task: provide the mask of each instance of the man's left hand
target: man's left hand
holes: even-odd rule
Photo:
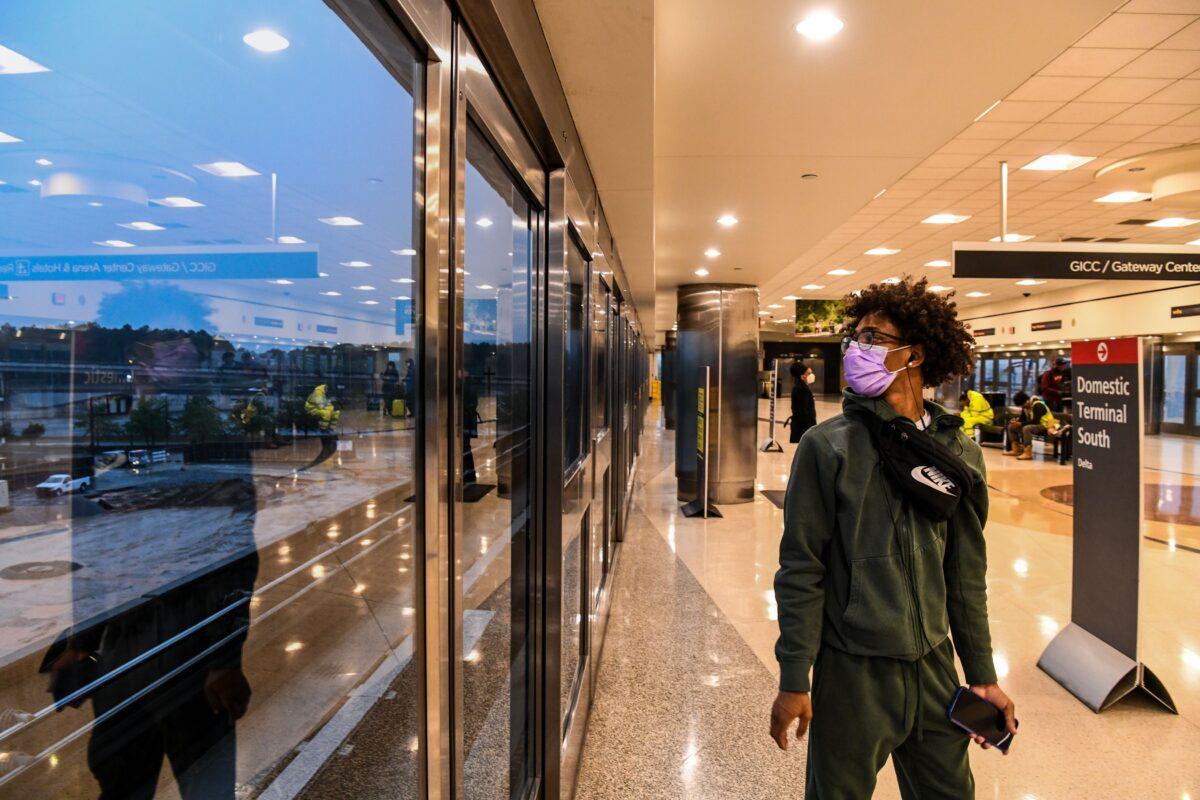
[[[1017,728],[1015,716],[1015,704],[1000,687],[996,682],[989,684],[977,684],[970,687],[971,691],[1001,710],[1005,716],[1007,731],[1015,736],[1017,732]],[[991,747],[982,736],[971,734],[970,738],[980,745],[984,750]]]
[[[204,684],[204,692],[207,702],[215,715],[225,711],[231,724],[242,717],[247,709],[251,693],[251,688],[242,670],[238,668],[210,669]]]

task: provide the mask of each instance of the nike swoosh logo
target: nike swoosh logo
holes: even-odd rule
[[[919,482],[951,497],[956,496],[954,491],[955,485],[950,479],[934,467],[928,466],[918,466],[911,470],[912,477]]]

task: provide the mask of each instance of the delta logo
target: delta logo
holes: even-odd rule
[[[61,306],[66,304],[66,298],[65,293],[59,292],[52,292],[51,299],[53,304]]]

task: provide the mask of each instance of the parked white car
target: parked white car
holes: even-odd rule
[[[82,491],[88,489],[91,485],[90,477],[71,478],[69,474],[53,474],[35,487],[37,497],[48,497],[59,496],[76,491]]]

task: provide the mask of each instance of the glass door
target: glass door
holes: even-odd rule
[[[1164,348],[1163,359],[1162,414],[1161,430],[1165,433],[1174,433],[1190,435],[1200,435],[1200,389],[1198,375],[1198,360],[1200,356],[1200,346],[1190,345],[1170,345]]]

